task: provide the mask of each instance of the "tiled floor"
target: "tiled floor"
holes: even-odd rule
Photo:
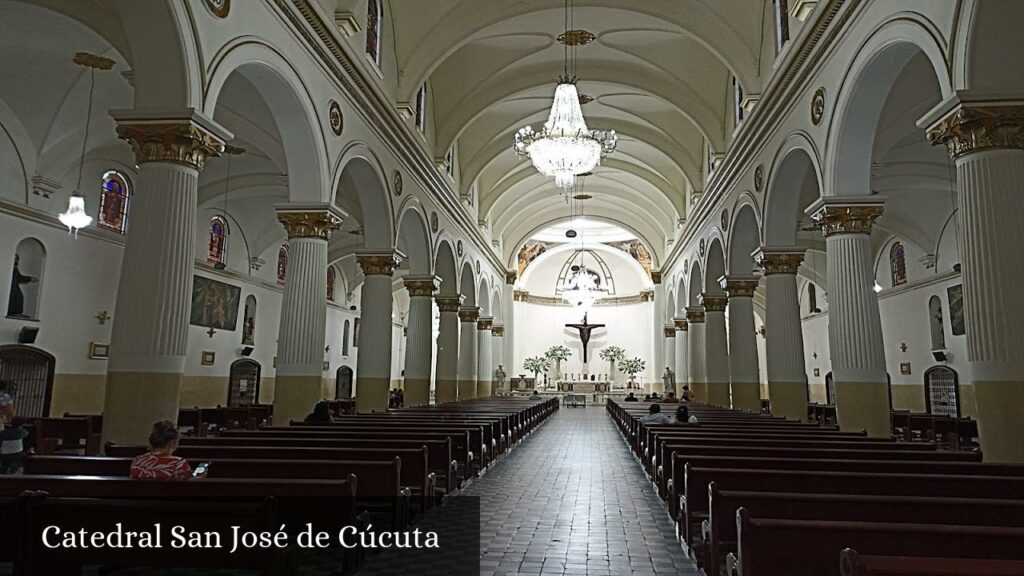
[[[457,513],[459,497],[479,496],[481,504],[481,574],[485,576],[509,576],[522,574],[615,576],[633,574],[659,575],[664,574],[689,575],[699,573],[680,548],[664,506],[602,407],[565,408],[447,505],[431,514],[430,522],[443,521],[447,513]],[[420,574],[415,565],[401,571],[386,553],[370,560],[359,575],[398,574]]]

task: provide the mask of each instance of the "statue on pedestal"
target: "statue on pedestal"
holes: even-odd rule
[[[503,371],[503,366],[499,364],[495,370],[493,376],[494,381],[495,385],[495,389],[499,391],[503,391],[504,389],[506,374],[504,370]]]
[[[675,387],[675,374],[669,367],[665,367],[662,377],[665,391],[674,391]]]

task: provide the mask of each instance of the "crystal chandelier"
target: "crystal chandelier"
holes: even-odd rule
[[[593,40],[593,35],[587,32],[571,29],[571,11],[566,1],[566,32],[558,38],[565,45],[564,72],[559,78],[549,116],[541,130],[537,131],[527,125],[516,132],[513,148],[519,157],[528,156],[537,170],[546,176],[554,178],[557,187],[564,191],[572,188],[577,175],[590,172],[598,165],[603,157],[615,150],[618,138],[614,130],[600,131],[588,129],[582,111],[580,99],[576,86],[575,67],[575,47]],[[568,55],[571,45],[574,56]]]
[[[570,277],[566,279],[562,293],[562,297],[568,304],[585,309],[588,309],[594,305],[598,299],[600,291],[594,281],[589,271],[582,266],[573,266],[577,269]]]

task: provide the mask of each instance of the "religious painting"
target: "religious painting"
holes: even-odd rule
[[[360,319],[355,317],[354,322],[352,345],[354,348],[358,348],[360,341]]]
[[[911,375],[911,362],[900,362],[900,371],[901,375]]]
[[[254,340],[256,324],[256,313],[257,305],[255,296],[250,295],[246,298],[243,317],[242,344],[252,346],[255,344]]]
[[[905,257],[905,251],[903,246],[900,242],[896,242],[891,248],[890,253],[891,279],[893,287],[907,283],[907,273]]]
[[[636,239],[626,241],[609,243],[607,244],[627,253],[639,263],[649,278],[651,277],[652,261],[651,255],[644,244]]]
[[[220,216],[216,216],[211,219],[210,225],[208,245],[208,255],[207,259],[210,264],[226,263],[226,253],[227,225],[224,219]]]
[[[965,327],[963,295],[963,286],[961,285],[952,286],[947,289],[947,294],[949,306],[951,331],[953,335],[965,335]]]
[[[530,240],[520,249],[518,256],[518,275],[521,277],[528,265],[539,256],[548,250],[550,244],[545,242],[531,241]]]
[[[98,227],[121,234],[126,231],[130,189],[126,177],[118,171],[109,171],[103,175],[99,212]]]
[[[287,245],[282,245],[279,251],[277,267],[277,283],[284,285],[286,280],[288,261],[288,249]]]
[[[214,351],[203,351],[201,358],[201,364],[204,366],[211,366],[215,364],[215,360],[216,354]]]
[[[327,269],[327,301],[335,301],[335,292],[336,272],[335,268],[332,266]]]
[[[234,331],[236,326],[240,301],[241,288],[199,276],[194,276],[190,321],[191,325],[207,327],[221,330]]]

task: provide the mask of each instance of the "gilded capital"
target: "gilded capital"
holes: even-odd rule
[[[493,324],[492,327],[492,337],[504,337],[504,326],[499,324]]]
[[[439,295],[434,298],[440,312],[458,312],[463,302],[463,296],[459,295]]]
[[[662,274],[661,270],[651,270],[651,278],[653,283],[657,285],[662,283]]]
[[[786,274],[791,275],[795,275],[804,258],[804,251],[770,251],[760,250],[754,254],[754,259],[757,266],[760,267],[765,275]]]
[[[674,318],[674,327],[677,332],[684,332],[688,331],[688,323],[685,317],[681,318]]]
[[[493,318],[489,317],[480,317],[477,323],[477,329],[483,331],[489,331],[493,330]]]
[[[517,272],[513,270],[505,270],[505,283],[510,285],[514,284],[517,278]]]
[[[410,297],[432,297],[434,292],[439,286],[439,279],[435,277],[405,277],[404,284],[408,292]]]
[[[838,234],[870,234],[874,223],[882,215],[883,207],[879,204],[856,204],[846,205],[824,204],[813,213],[811,217],[815,224],[821,227],[824,236],[827,237]]]
[[[752,276],[748,277],[729,276],[721,278],[721,286],[726,292],[729,298],[752,298],[758,286],[759,278]]]
[[[676,331],[674,325],[665,325],[663,329],[664,333],[664,337],[669,338],[674,338]]]
[[[728,297],[724,294],[718,293],[702,293],[699,297],[699,302],[705,312],[724,312],[726,309],[728,301]]]
[[[218,157],[223,153],[225,144],[222,139],[190,120],[169,120],[167,121],[155,121],[123,122],[118,125],[116,130],[119,138],[129,142],[133,149],[137,164],[152,162],[164,162],[182,164],[201,171],[208,157]]]
[[[513,297],[514,301],[520,301],[524,302],[528,301],[529,295],[529,291],[519,290],[514,290]]]
[[[458,309],[458,312],[460,322],[469,323],[476,323],[479,318],[479,307],[471,306],[463,306]]]
[[[954,160],[964,155],[977,151],[995,149],[1024,149],[1024,105],[1009,105],[991,104],[960,106],[928,130],[928,138],[933,145],[945,144],[950,157]]]
[[[329,240],[333,231],[340,227],[341,220],[338,216],[327,210],[283,210],[278,212],[278,219],[285,228],[289,240],[299,238],[317,238],[325,240]]]
[[[703,324],[705,321],[705,311],[703,306],[692,306],[685,308],[686,317],[688,324]]]
[[[396,252],[376,254],[371,253],[361,254],[357,254],[357,260],[365,276],[375,275],[392,276],[402,257]]]

